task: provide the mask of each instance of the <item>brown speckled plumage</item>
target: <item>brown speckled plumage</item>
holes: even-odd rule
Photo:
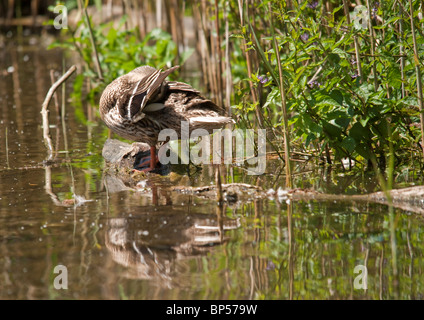
[[[124,138],[134,141],[148,143],[153,149],[157,145],[159,132],[164,129],[173,129],[181,139],[181,127],[182,121],[186,121],[190,124],[189,133],[196,129],[205,129],[210,133],[215,129],[221,128],[226,124],[234,121],[226,115],[225,110],[209,100],[202,97],[198,91],[186,83],[164,80],[176,67],[163,71],[147,66],[142,66],[116,79],[105,88],[100,100],[100,112],[102,119],[111,130]]]

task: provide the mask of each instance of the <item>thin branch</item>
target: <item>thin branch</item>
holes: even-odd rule
[[[53,152],[53,148],[51,139],[49,135],[48,109],[49,102],[50,102],[55,92],[60,85],[64,82],[74,73],[76,69],[76,67],[74,64],[69,70],[56,81],[50,88],[48,92],[42,105],[42,109],[41,111],[43,123],[43,135],[46,146],[48,150],[48,155],[49,153],[48,159],[51,159]]]

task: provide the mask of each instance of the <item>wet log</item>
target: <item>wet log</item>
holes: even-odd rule
[[[292,201],[309,201],[313,200],[318,201],[329,201],[352,202],[370,202],[391,205],[396,208],[421,214],[424,214],[424,186],[416,186],[400,189],[395,189],[388,191],[390,202],[385,193],[381,191],[368,194],[360,195],[327,194],[314,191],[315,190],[295,189],[273,193],[281,199],[284,199]]]
[[[145,173],[141,171],[149,166],[150,154],[150,146],[145,143],[137,142],[130,144],[114,139],[107,139],[102,150],[102,155],[105,160],[105,172],[114,174],[126,183],[131,182],[135,182],[145,175]],[[161,175],[165,175],[169,173],[170,169],[169,165],[163,165],[159,163],[157,168],[151,172],[156,173]]]
[[[116,166],[119,168],[133,168],[136,158],[136,154],[149,156],[149,145],[145,143],[136,143],[130,144],[114,139],[108,139],[105,143],[102,151],[102,155],[105,160],[108,164]]]
[[[271,190],[265,190],[258,186],[242,183],[221,184],[224,200],[228,203],[233,203],[239,201],[251,201],[262,198],[275,199],[281,202],[288,201],[329,201],[352,202],[370,202],[390,205],[384,192],[376,192],[368,194],[360,195],[327,194],[308,189]],[[135,176],[130,172],[137,164],[140,158],[144,157],[149,155],[149,145],[142,143],[137,143],[129,144],[116,140],[110,139],[106,141],[102,154],[105,159],[107,168],[115,168],[115,173],[107,181],[109,191],[136,190],[135,186],[140,177]],[[394,207],[420,214],[424,214],[424,186],[415,186],[401,189],[394,189],[388,192],[390,196],[390,202]],[[217,185],[210,185],[198,187],[183,186],[177,186],[169,187],[171,192],[193,195],[199,197],[211,199],[216,199],[217,193]],[[164,166],[165,168],[160,169],[160,173],[165,174],[170,172],[169,166]]]
[[[327,194],[308,189],[295,189],[285,190],[279,189],[278,191],[270,190],[266,191],[257,186],[236,183],[222,185],[224,198],[227,202],[231,202],[240,200],[244,201],[265,198],[277,199],[281,202],[288,201],[327,201],[350,202],[370,202],[388,205],[391,203],[393,207],[420,214],[424,214],[424,186],[417,186],[399,189],[394,189],[389,192],[391,199],[388,201],[384,192],[377,192],[369,194],[359,195]],[[182,186],[174,187],[172,191],[191,194],[201,197],[210,198],[216,197],[216,186],[212,185],[208,186],[195,188]]]

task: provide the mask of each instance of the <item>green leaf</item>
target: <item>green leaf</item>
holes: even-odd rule
[[[351,153],[355,150],[356,146],[356,140],[351,137],[345,137],[342,142],[341,145],[344,149],[350,153]]]
[[[322,133],[323,129],[320,125],[315,122],[308,114],[303,114],[303,120],[305,125],[308,130],[319,135]]]
[[[365,159],[367,160],[371,158],[371,154],[372,154],[369,147],[365,144],[363,143],[361,143],[357,145],[355,149],[356,152]]]
[[[305,141],[305,147],[308,147],[311,141],[316,140],[316,137],[314,133],[310,133],[307,137]]]
[[[327,134],[332,138],[337,138],[341,136],[342,130],[340,127],[333,124],[329,122],[324,121],[323,124],[324,129]]]
[[[332,63],[337,64],[339,63],[341,59],[339,55],[335,53],[329,53],[328,55],[329,61],[334,62]]]
[[[337,89],[333,90],[332,90],[330,94],[330,97],[333,99],[341,106],[343,105],[343,101],[344,99],[343,95],[341,91]]]
[[[383,28],[387,27],[389,24],[397,22],[397,21],[402,19],[403,18],[399,16],[395,16],[391,18],[386,21],[382,27]]]
[[[340,103],[331,97],[329,96],[327,96],[327,97],[317,103],[316,106],[326,106],[339,107],[341,106]]]
[[[389,70],[388,77],[388,84],[396,89],[400,89],[402,84],[401,74],[400,70],[396,67],[395,67],[391,66],[393,67]]]
[[[271,91],[268,95],[265,104],[263,106],[264,108],[270,105],[271,105],[275,104],[276,100],[280,95],[280,91],[278,87],[273,87]]]
[[[350,122],[350,118],[346,117],[339,117],[334,120],[334,123],[341,127],[341,128],[346,129],[348,126]]]
[[[337,55],[341,58],[346,59],[347,55],[347,53],[343,50],[339,48],[335,47],[332,51],[332,53]]]
[[[361,123],[357,122],[351,127],[351,129],[349,131],[349,136],[355,139],[356,143],[358,144],[361,142],[369,142],[370,140],[371,134],[368,128],[362,126]]]

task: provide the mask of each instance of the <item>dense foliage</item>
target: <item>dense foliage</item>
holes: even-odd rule
[[[415,157],[422,158],[420,123],[420,104],[417,91],[417,67],[422,68],[423,53],[420,13],[420,1],[415,1],[413,22],[417,31],[418,57],[414,55],[414,46],[408,12],[408,3],[398,4],[394,1],[376,2],[371,4],[369,18],[365,7],[351,11],[349,19],[344,13],[343,2],[335,3],[331,13],[318,1],[292,2],[293,8],[288,8],[284,2],[270,1],[272,5],[269,10],[265,1],[251,17],[262,17],[256,21],[248,19],[242,34],[250,49],[256,50],[260,59],[258,74],[251,73],[250,80],[260,87],[261,79],[258,75],[266,72],[271,81],[260,93],[265,96],[259,109],[269,121],[265,126],[278,128],[284,122],[278,78],[282,77],[286,93],[287,109],[290,115],[289,124],[292,141],[300,141],[303,148],[307,149],[312,147],[321,151],[331,149],[332,157],[327,152],[327,162],[349,158],[359,165],[379,159],[380,167],[385,168],[386,159],[392,153],[397,164]],[[278,45],[282,71],[279,76],[278,58],[271,42],[274,36]],[[244,116],[244,102],[239,102],[237,106],[240,114]]]

